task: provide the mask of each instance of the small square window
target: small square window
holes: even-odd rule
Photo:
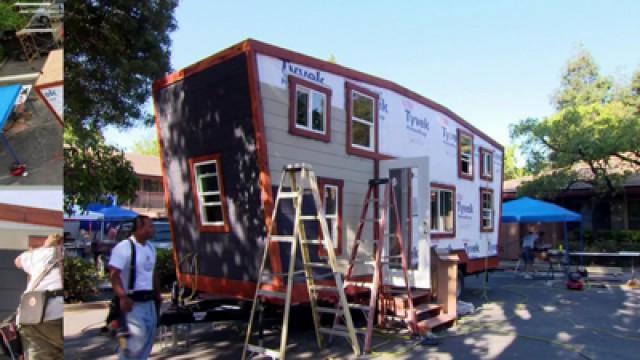
[[[493,153],[487,149],[483,148],[480,148],[481,160],[481,179],[491,181],[493,177]]]
[[[481,188],[480,193],[481,199],[481,222],[480,226],[482,232],[489,232],[493,231],[494,227],[494,204],[493,189]]]
[[[455,187],[447,185],[437,184],[432,184],[431,195],[431,234],[432,238],[455,237]]]
[[[369,90],[348,82],[346,83],[347,101],[347,132],[348,136],[347,153],[371,158],[375,158],[378,146],[377,142],[378,120],[377,111],[378,95]]]
[[[458,129],[458,171],[459,177],[464,179],[473,180],[473,154],[474,150],[473,139],[472,135],[466,133]]]
[[[324,210],[330,236],[332,240],[336,255],[340,255],[342,246],[342,193],[343,181],[341,180],[325,178],[318,178],[318,183],[322,198]],[[323,246],[318,254],[322,255],[326,255],[326,251]],[[318,234],[322,239],[322,233]]]
[[[224,200],[224,190],[222,182],[221,154],[213,155],[190,159],[190,164],[193,189],[197,218],[201,231],[220,232],[229,232],[229,227]]]
[[[293,76],[289,76],[290,98],[290,117],[289,132],[295,135],[328,142],[330,141],[330,122],[331,90],[322,86]]]

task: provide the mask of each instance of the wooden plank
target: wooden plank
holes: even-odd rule
[[[62,81],[64,80],[63,57],[63,49],[58,49],[50,52],[42,70],[42,75],[38,79],[36,83],[36,87]]]
[[[37,79],[41,74],[36,72],[37,73],[31,73],[16,75],[12,75],[8,76],[0,77],[0,83],[14,83],[31,82]]]

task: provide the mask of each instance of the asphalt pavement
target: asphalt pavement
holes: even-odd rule
[[[489,282],[485,284],[482,277],[467,277],[462,300],[473,303],[477,310],[473,314],[462,317],[454,328],[437,333],[439,345],[424,344],[401,333],[379,333],[374,339],[374,352],[366,358],[434,359],[637,359],[637,351],[640,347],[640,289],[631,290],[614,283],[604,287],[590,287],[582,291],[568,291],[561,280],[552,281],[543,276],[529,281],[509,271],[490,274]],[[245,324],[228,322],[193,326],[190,346],[175,346],[169,340],[169,346],[163,349],[158,338],[151,359],[240,359]],[[77,306],[65,309],[65,356],[74,359],[116,359],[117,343],[112,339],[99,333],[106,314],[104,303],[95,303],[88,306]],[[288,358],[310,359],[353,358],[348,345],[339,338],[319,349],[307,318],[296,314],[291,321],[293,327],[290,331]],[[266,340],[277,340],[277,335],[267,332]]]
[[[28,176],[12,176],[9,169],[15,161],[4,144],[0,144],[0,185],[63,185],[63,128],[33,88],[27,102],[26,110],[31,113],[31,117],[23,117],[13,121],[9,121],[5,127],[4,132],[9,143],[22,163],[27,165]],[[30,73],[39,72],[47,58],[40,58],[31,63],[10,60],[0,67],[0,77]]]

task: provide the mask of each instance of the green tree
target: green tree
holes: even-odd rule
[[[20,14],[13,5],[13,1],[9,2],[0,2],[0,31],[17,30],[23,27],[29,19],[24,14]]]
[[[160,152],[159,143],[157,138],[144,138],[139,140],[133,144],[133,152],[138,154],[147,155],[160,156]]]
[[[129,161],[125,157],[122,151],[106,143],[98,130],[86,130],[80,137],[68,131],[65,132],[64,168],[65,206],[65,211],[70,212],[73,205],[78,204],[83,206],[91,202],[102,201],[103,195],[110,194],[118,195],[118,201],[124,203],[135,200],[135,196],[138,185],[138,180]]]
[[[4,2],[0,1],[0,33],[7,31],[13,31],[17,30],[21,28],[27,23],[28,17],[23,14],[18,13],[13,5],[14,1],[6,1]],[[5,54],[4,49],[0,43],[0,60],[4,58]]]
[[[637,107],[638,93],[635,87],[639,75],[635,74],[631,84],[617,84],[608,77],[601,75],[593,59],[586,51],[582,50],[577,56],[570,60],[562,77],[561,85],[553,98],[557,112],[546,118],[529,118],[512,125],[510,130],[512,139],[521,146],[522,151],[527,157],[527,169],[537,176],[534,180],[520,187],[519,194],[552,197],[577,182],[588,183],[606,201],[619,190],[626,176],[639,169],[640,152],[636,141],[640,136],[640,112]]]
[[[504,172],[505,180],[509,180],[513,179],[520,178],[529,174],[524,167],[520,167],[517,165],[516,152],[518,151],[518,147],[515,145],[508,145],[505,150],[504,163]]]
[[[124,128],[143,123],[149,124],[152,118],[142,105],[150,97],[152,81],[161,77],[170,70],[170,33],[177,28],[173,14],[178,0],[81,0],[67,2],[65,12],[65,29],[68,34],[74,34],[65,39],[65,76],[70,80],[65,82],[65,193],[67,197],[67,209],[74,203],[84,205],[89,201],[98,199],[105,193],[117,194],[120,201],[125,201],[135,196],[135,180],[131,166],[124,158],[121,151],[104,143],[101,133],[102,129],[108,125]]]

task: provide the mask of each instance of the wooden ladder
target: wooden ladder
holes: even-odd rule
[[[316,338],[319,348],[323,347],[323,335],[335,335],[345,337],[350,343],[355,355],[361,354],[350,312],[339,310],[347,308],[347,300],[344,292],[342,276],[338,269],[334,248],[318,190],[317,180],[311,166],[306,164],[292,164],[284,167],[281,177],[272,216],[272,224],[269,230],[259,274],[244,345],[242,360],[246,359],[248,354],[265,355],[275,359],[285,359],[287,344],[288,328],[294,278],[296,274],[305,275]],[[279,349],[269,349],[260,345],[250,344],[256,312],[263,313],[262,301],[275,298],[284,301],[284,308]],[[290,253],[288,271],[278,274],[264,272],[268,259],[269,249],[272,242],[290,245]],[[294,210],[293,235],[274,234],[276,216],[282,200],[292,200]],[[286,277],[286,291],[274,291],[261,289],[268,281],[265,277],[278,276]],[[339,328],[322,327],[320,323],[320,314],[330,314],[335,317],[342,316],[346,325]],[[338,297],[338,308],[317,306],[320,292],[331,292]],[[330,272],[335,281],[335,285],[316,285],[314,279],[316,269],[323,269]],[[311,190],[315,207],[315,215],[302,215],[302,207],[305,190]],[[307,221],[319,221],[321,233],[318,239],[307,239],[305,225]],[[328,256],[315,261],[311,260],[309,246],[324,246]],[[300,248],[303,269],[297,272],[295,266],[298,245]]]
[[[356,235],[353,245],[344,283],[345,291],[349,288],[368,291],[369,298],[364,305],[362,301],[348,304],[350,309],[363,311],[367,322],[366,330],[362,332],[365,336],[364,341],[364,352],[368,353],[371,349],[374,323],[379,296],[402,293],[407,295],[409,308],[409,318],[406,324],[413,333],[417,327],[412,291],[409,281],[408,268],[408,263],[402,237],[401,225],[393,183],[387,178],[370,179],[367,193],[362,208]],[[400,260],[402,266],[404,286],[388,289],[383,285],[384,277],[392,262]],[[365,226],[367,222],[372,222],[377,233],[373,254],[366,257],[358,257],[359,246],[367,242],[362,237]],[[387,236],[397,240],[401,255],[382,255],[384,243],[382,239]],[[394,234],[387,233],[386,224],[386,213],[389,208],[397,225]],[[354,276],[354,265],[374,266],[371,274]],[[378,199],[376,195],[380,185],[385,186],[382,198]],[[373,204],[373,217],[368,217],[369,204]],[[379,311],[384,315],[384,307]],[[381,316],[383,322],[385,316]],[[376,209],[377,204],[381,206]]]

